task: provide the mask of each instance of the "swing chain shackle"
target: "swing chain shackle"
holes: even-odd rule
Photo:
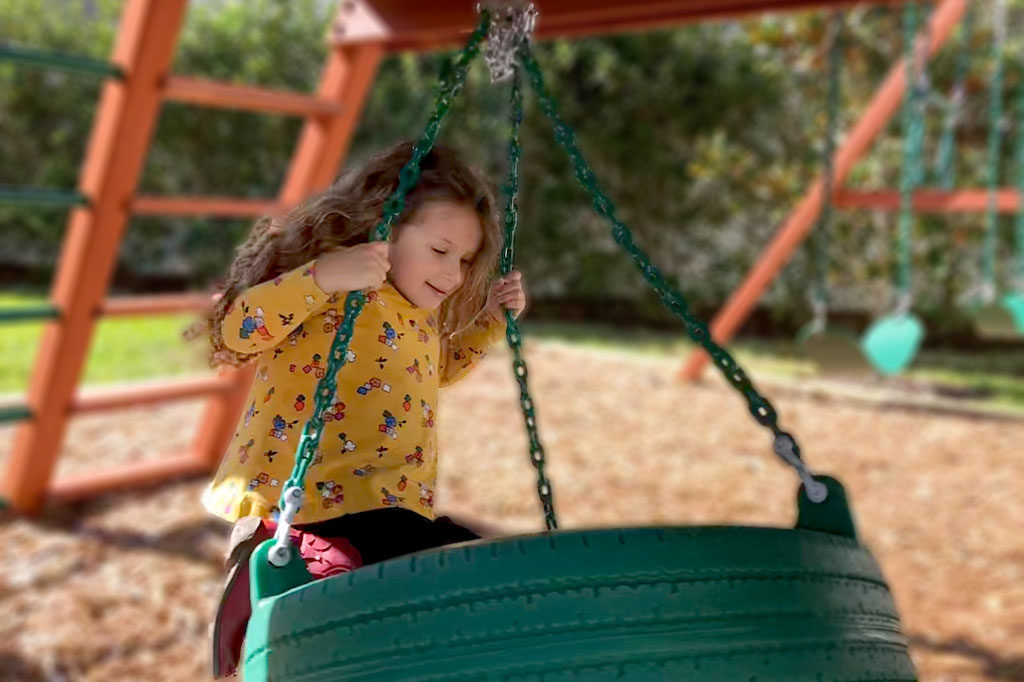
[[[490,0],[477,4],[478,14],[487,11],[491,18],[484,50],[484,57],[490,72],[492,85],[511,79],[514,73],[518,47],[532,36],[536,23],[538,12],[533,3],[526,0]]]
[[[268,559],[271,564],[279,568],[285,566],[291,558],[290,543],[290,533],[295,517],[301,506],[304,495],[303,489],[299,486],[290,486],[283,495],[284,507],[280,515],[274,538],[275,542],[269,553]]]

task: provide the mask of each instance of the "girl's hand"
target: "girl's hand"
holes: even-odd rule
[[[316,284],[327,294],[344,293],[381,287],[391,267],[388,256],[389,242],[372,242],[351,247],[344,247],[324,253],[316,259],[313,276]]]
[[[500,319],[504,319],[502,309],[508,309],[512,311],[513,318],[517,319],[526,306],[526,298],[522,283],[522,277],[519,271],[513,270],[507,276],[496,281],[491,289],[488,306],[493,314]]]

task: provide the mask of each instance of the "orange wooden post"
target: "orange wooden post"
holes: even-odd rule
[[[720,344],[727,343],[749,314],[758,299],[812,228],[823,205],[823,179],[820,175],[783,224],[750,272],[713,321],[710,327],[713,339]],[[881,86],[876,92],[861,118],[834,155],[834,187],[841,187],[853,166],[901,105],[906,85],[904,60],[900,59],[892,68]],[[931,38],[927,51],[928,56],[934,55],[948,38],[963,15],[966,7],[966,0],[945,0],[934,10],[928,30]],[[686,379],[696,379],[710,359],[702,348],[691,353],[680,373]]]
[[[17,511],[30,514],[41,508],[55,467],[73,397],[86,359],[94,327],[94,314],[103,301],[116,261],[131,202],[160,107],[159,87],[168,72],[187,2],[183,0],[128,0],[122,15],[121,24],[112,59],[125,73],[124,81],[110,80],[104,84],[79,184],[79,191],[90,199],[90,205],[71,212],[51,298],[63,316],[45,327],[27,397],[34,419],[17,427],[4,485],[6,496]]]
[[[384,50],[382,43],[374,42],[354,46],[333,48],[325,66],[316,97],[317,101],[337,103],[342,106],[336,115],[307,117],[278,200],[278,206],[289,207],[297,203],[314,191],[325,188],[331,183],[347,149]],[[195,450],[212,468],[218,465],[232,437],[255,373],[255,364],[238,370],[226,369],[221,374],[234,381],[234,389],[227,394],[210,400],[195,438]]]

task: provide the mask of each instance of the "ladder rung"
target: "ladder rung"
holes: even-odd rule
[[[200,215],[226,217],[256,217],[277,212],[279,208],[278,202],[271,200],[254,200],[222,198],[145,196],[136,198],[132,205],[133,214],[138,215],[192,216]]]
[[[106,389],[96,389],[78,396],[72,401],[71,412],[78,414],[111,410],[120,408],[182,400],[231,391],[237,386],[234,381],[218,377],[201,377],[191,379],[150,383],[139,386],[121,387]]]
[[[123,78],[123,72],[121,68],[109,62],[95,58],[79,56],[7,44],[0,44],[0,61],[5,61],[61,70],[120,78]]]
[[[200,294],[183,293],[162,295],[115,297],[107,299],[101,304],[100,313],[105,317],[159,314],[202,311],[213,305],[216,298],[208,295]]]
[[[343,108],[339,103],[321,100],[316,97],[302,94],[215,82],[182,77],[170,77],[164,91],[165,99],[212,107],[266,112],[299,116],[334,115],[340,114]]]
[[[51,304],[27,307],[16,307],[0,309],[0,324],[16,323],[28,321],[33,321],[45,319],[56,319],[61,316],[57,307]]]
[[[58,206],[71,206],[84,205],[88,203],[87,198],[78,191],[60,190],[40,188],[31,188],[9,187],[0,186],[0,203],[5,204]]]
[[[121,465],[112,471],[77,475],[57,480],[52,486],[49,493],[50,497],[58,501],[67,502],[121,490],[134,489],[147,485],[162,483],[174,478],[195,475],[209,472],[212,466],[193,453],[182,455],[168,456],[158,459]]]
[[[10,405],[8,406],[0,406],[0,423],[7,423],[11,422],[31,420],[33,416],[31,409],[23,405]]]

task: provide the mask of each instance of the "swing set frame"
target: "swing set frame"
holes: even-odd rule
[[[331,183],[342,163],[382,57],[396,51],[429,51],[459,46],[475,24],[475,13],[465,0],[437,0],[428,4],[406,0],[342,0],[330,31],[331,48],[315,94],[305,94],[220,83],[169,73],[188,0],[127,0],[109,64],[83,64],[65,56],[2,48],[0,59],[102,74],[106,78],[76,192],[1,190],[0,200],[72,206],[48,307],[28,312],[0,313],[0,322],[46,320],[25,404],[0,409],[0,422],[18,422],[0,493],[16,513],[36,515],[48,500],[72,501],[213,471],[226,448],[253,377],[254,368],[225,369],[212,376],[176,381],[155,381],[136,387],[83,391],[78,390],[98,319],[200,311],[211,305],[208,297],[192,294],[111,298],[107,294],[126,226],[132,215],[252,217],[281,212]],[[261,200],[214,197],[137,196],[138,182],[163,101],[302,117],[305,121],[277,198]],[[201,421],[188,450],[105,472],[53,480],[69,420],[75,415],[205,397]],[[601,0],[543,0],[541,19],[534,34],[536,40],[647,30],[690,22],[728,18],[760,12],[850,6],[850,0]],[[713,337],[720,344],[730,340],[762,293],[812,227],[824,200],[820,176],[778,231],[757,264],[711,325]],[[897,192],[853,192],[842,183],[901,104],[905,87],[903,60],[896,63],[835,155],[835,206],[895,209],[899,203]],[[921,191],[914,199],[920,211],[984,211],[987,200],[984,189],[953,192]],[[932,15],[928,56],[938,51],[963,16],[967,0],[941,0]],[[1005,189],[999,193],[998,210],[1011,213],[1021,205],[1016,190]],[[695,379],[707,362],[702,350],[689,358],[681,375]]]

